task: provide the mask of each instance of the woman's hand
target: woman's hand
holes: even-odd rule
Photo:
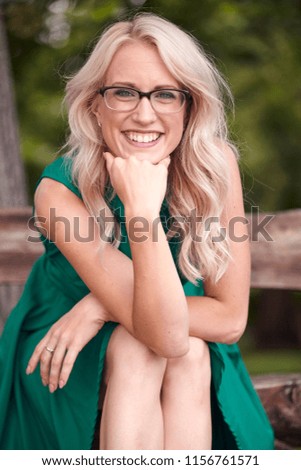
[[[137,216],[150,215],[158,216],[166,192],[168,171],[167,171],[170,161],[170,157],[165,158],[155,165],[147,160],[141,160],[135,157],[124,159],[120,157],[114,157],[110,152],[105,152],[104,154],[112,185],[123,203],[126,211]]]
[[[26,371],[27,374],[32,373],[40,361],[40,371],[42,382],[45,386],[49,385],[49,390],[52,394],[58,387],[62,388],[67,382],[75,361],[79,353],[83,348],[98,332],[103,327],[104,323],[110,319],[100,303],[92,294],[89,294],[74,306],[69,312],[64,315],[53,325],[45,336],[37,345],[29,361]]]

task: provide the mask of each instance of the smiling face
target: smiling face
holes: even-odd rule
[[[104,140],[112,155],[124,158],[134,156],[140,159],[146,159],[153,163],[157,163],[171,154],[181,141],[184,128],[185,105],[180,111],[170,114],[166,114],[155,112],[148,98],[142,98],[135,110],[123,112],[110,109],[106,106],[103,97],[99,95],[94,110],[97,120],[101,125]],[[124,44],[115,54],[105,76],[104,86],[118,86],[131,87],[147,93],[155,89],[182,88],[165,66],[155,47],[139,42]]]

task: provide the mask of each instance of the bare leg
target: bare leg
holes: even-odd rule
[[[186,355],[180,358],[168,359],[166,372],[163,384],[162,393],[162,402],[165,436],[164,449],[210,449],[212,436],[211,423],[210,394],[210,383],[211,375],[209,349],[206,343],[200,339],[196,338],[190,338],[190,350]]]
[[[160,393],[166,366],[167,360],[155,354],[128,333],[120,324],[113,333],[107,350],[105,380],[107,387],[103,407],[100,434],[100,449],[163,449],[164,436],[162,410],[160,400]]]

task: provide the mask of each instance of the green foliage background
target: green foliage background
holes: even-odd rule
[[[301,174],[300,141],[301,117],[301,4],[299,0],[174,0],[110,0],[27,0],[8,2],[5,9],[14,76],[21,133],[22,155],[26,164],[30,190],[32,194],[35,179],[43,166],[51,160],[64,141],[66,126],[65,117],[61,110],[65,78],[82,64],[94,41],[105,25],[116,18],[125,16],[139,10],[152,11],[168,18],[196,36],[214,60],[228,81],[234,94],[236,109],[235,116],[229,113],[229,121],[233,137],[241,151],[241,167],[244,180],[246,211],[252,204],[260,206],[261,210],[280,210],[301,206],[300,178]]]
[[[253,204],[263,211],[280,210],[301,207],[301,105],[301,0],[295,0],[66,0],[2,0],[7,26],[20,128],[22,157],[26,166],[29,192],[32,197],[37,178],[45,165],[51,161],[64,143],[66,130],[66,118],[61,105],[64,93],[65,79],[82,65],[103,27],[117,18],[121,18],[140,10],[154,12],[178,24],[198,38],[206,51],[211,56],[230,85],[235,99],[235,114],[229,113],[229,123],[232,135],[241,152],[241,168],[245,193],[245,207],[248,212]],[[299,351],[286,351],[283,355],[280,350],[276,358],[275,351],[263,361],[253,354],[248,363],[250,372],[278,370],[299,370]]]

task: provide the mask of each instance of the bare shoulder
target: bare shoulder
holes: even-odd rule
[[[49,204],[53,204],[61,202],[66,199],[71,200],[79,200],[63,183],[48,177],[44,177],[40,182],[36,189],[34,197],[34,203],[37,211],[38,211]]]
[[[235,146],[230,144],[230,143],[223,141],[218,141],[217,145],[223,154],[231,171],[240,173],[239,172],[239,159],[240,157],[238,151],[235,147]]]
[[[35,215],[43,217],[48,221],[49,215],[55,213],[58,217],[72,218],[77,215],[86,217],[88,214],[87,210],[81,198],[64,184],[51,178],[44,177],[40,182],[36,189],[34,199]]]
[[[35,215],[40,218],[43,222],[40,230],[46,238],[50,238],[52,241],[56,241],[59,246],[61,234],[62,243],[65,238],[65,232],[61,233],[64,227],[68,226],[73,233],[74,222],[81,221],[81,227],[84,227],[88,224],[89,214],[82,200],[76,195],[66,186],[62,183],[51,178],[45,177],[40,182],[35,192],[34,199]]]

